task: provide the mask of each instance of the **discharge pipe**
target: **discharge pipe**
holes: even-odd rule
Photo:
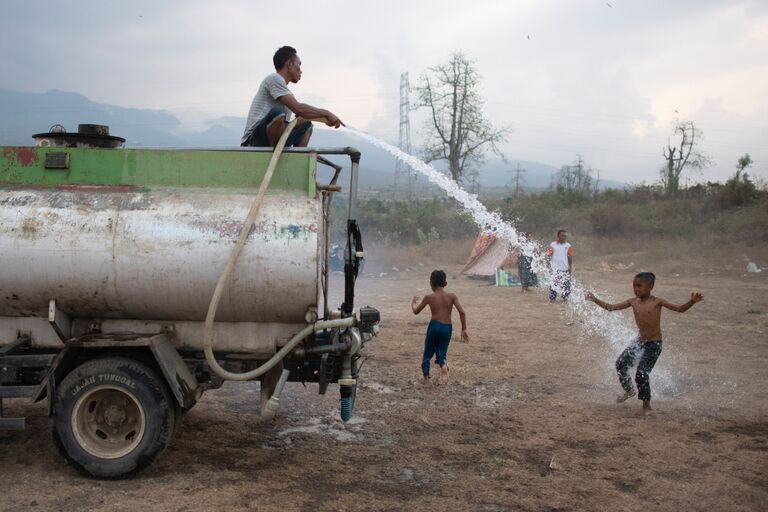
[[[268,421],[274,418],[279,408],[280,396],[291,371],[286,369],[285,368],[282,372],[274,391],[262,411],[261,416],[262,420]]]
[[[346,318],[316,322],[307,326],[300,331],[267,362],[252,370],[241,373],[230,372],[224,368],[216,361],[212,346],[213,340],[213,327],[217,309],[227,281],[243,249],[259,210],[262,200],[283,150],[287,139],[296,123],[296,117],[287,126],[280,138],[275,148],[263,179],[247,217],[241,229],[238,241],[230,254],[226,267],[219,278],[209,306],[204,326],[203,341],[204,355],[209,366],[221,379],[241,381],[251,380],[261,376],[271,369],[298,345],[305,338],[311,333],[322,330],[339,327],[349,327],[354,325],[356,321],[353,316]]]

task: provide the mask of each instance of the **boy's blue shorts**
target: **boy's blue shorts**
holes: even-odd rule
[[[424,352],[422,362],[422,371],[424,376],[429,376],[431,356],[435,355],[435,363],[441,366],[446,364],[447,351],[452,335],[452,325],[440,322],[435,320],[431,320],[428,326],[427,333],[425,339]]]

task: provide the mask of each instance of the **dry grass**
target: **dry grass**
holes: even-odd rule
[[[585,237],[573,243],[581,259],[580,264],[592,270],[607,265],[614,267],[629,266],[662,274],[699,275],[739,275],[745,273],[747,262],[752,261],[763,267],[768,266],[768,248],[765,244],[751,245],[740,243],[725,244],[709,238],[688,239],[674,238],[607,238]]]
[[[715,239],[643,238],[581,236],[577,233],[571,233],[570,240],[574,246],[575,254],[574,263],[577,270],[633,269],[652,271],[660,275],[671,274],[698,276],[715,275],[740,275],[745,273],[747,262],[752,260],[759,267],[768,267],[768,244],[749,245],[742,243],[725,244]],[[438,268],[444,265],[461,265],[467,261],[475,239],[467,239],[459,241],[447,240],[434,241],[419,245],[389,245],[370,241],[366,247],[366,272],[375,273],[392,272],[395,267],[400,271],[421,268]],[[550,241],[543,240],[542,247]]]
[[[474,243],[474,239],[468,239],[463,241],[445,240],[432,241],[418,245],[386,245],[381,243],[369,242],[366,247],[365,270],[372,273],[391,272],[393,268],[403,271],[407,269],[425,268],[430,270],[445,265],[460,265],[466,262]]]

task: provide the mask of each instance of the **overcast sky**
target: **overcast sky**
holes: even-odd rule
[[[572,161],[577,153],[606,177],[631,182],[654,181],[663,162],[661,153],[676,119],[695,122],[704,132],[702,148],[716,164],[695,179],[723,179],[732,174],[737,158],[748,151],[756,162],[751,172],[768,178],[768,1],[651,0],[411,1],[368,2],[324,0],[283,2],[231,1],[49,1],[3,0],[0,6],[0,88],[37,92],[58,89],[81,93],[95,101],[131,107],[171,110],[189,129],[205,129],[205,120],[221,116],[245,116],[259,81],[272,70],[271,58],[276,48],[286,43],[297,48],[304,64],[302,82],[291,87],[299,100],[332,110],[348,124],[390,141],[397,141],[400,73],[409,72],[412,86],[427,68],[444,62],[457,49],[477,60],[488,119],[497,126],[509,126],[513,131],[503,149],[508,158],[538,161],[558,166]],[[424,131],[423,114],[414,111],[411,121],[415,145]]]

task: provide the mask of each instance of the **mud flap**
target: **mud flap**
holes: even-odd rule
[[[163,334],[149,338],[149,345],[168,385],[179,405],[185,409],[191,408],[199,399],[202,393],[197,381],[177,351]]]

